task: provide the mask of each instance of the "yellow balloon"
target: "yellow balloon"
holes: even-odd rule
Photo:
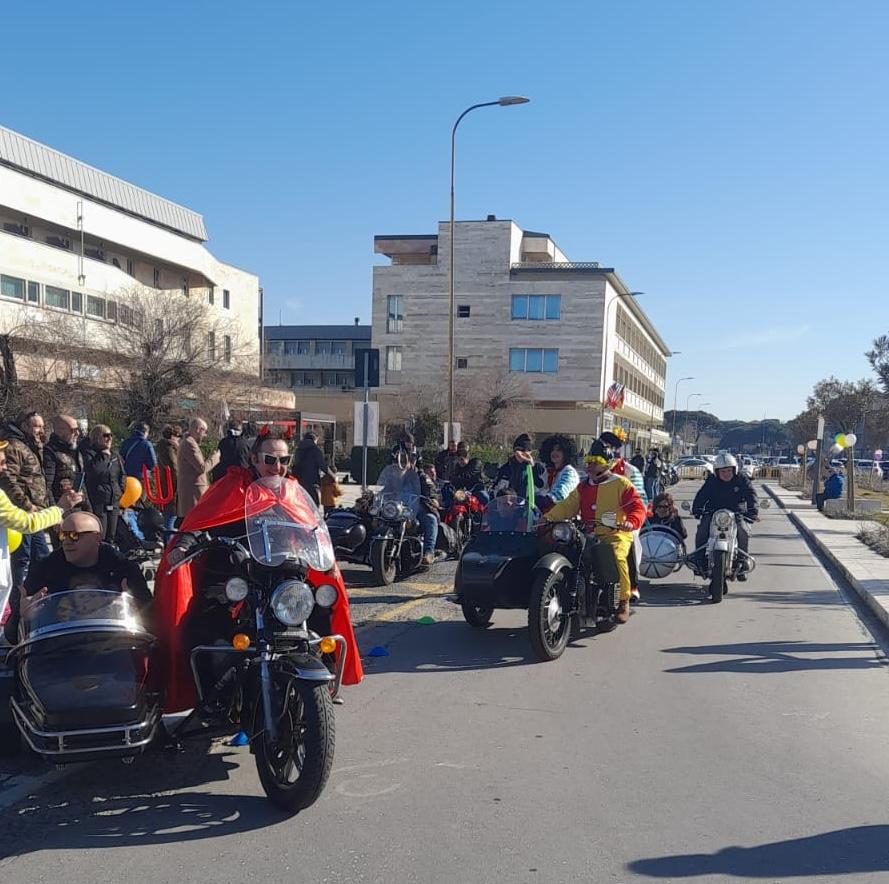
[[[22,534],[15,529],[9,528],[7,531],[7,539],[9,552],[14,553],[21,545],[23,538]]]
[[[835,442],[839,445],[841,449],[847,447],[847,443],[846,436],[840,432],[835,438]]]
[[[142,487],[140,482],[134,477],[127,477],[124,490],[119,502],[121,508],[126,509],[130,507],[140,499],[142,495]]]

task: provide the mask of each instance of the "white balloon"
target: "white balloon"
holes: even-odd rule
[[[843,451],[843,447],[836,443],[830,448],[830,453],[833,457],[839,454]]]
[[[854,447],[857,441],[857,435],[850,433],[845,435],[846,441],[846,447]]]

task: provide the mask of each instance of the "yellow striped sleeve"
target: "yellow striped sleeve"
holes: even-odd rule
[[[52,526],[60,523],[62,519],[62,510],[56,506],[33,512],[28,512],[19,508],[12,503],[4,491],[0,489],[0,527],[13,529],[23,534],[31,534],[38,533]]]

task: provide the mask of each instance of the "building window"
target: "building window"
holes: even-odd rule
[[[458,305],[457,310],[457,314],[458,318],[469,318],[471,310],[471,305]]]
[[[154,268],[153,273],[153,287],[159,290],[160,286],[160,268]]]
[[[183,295],[187,297],[189,294],[189,285],[187,277],[182,277],[181,286],[181,290]]]
[[[104,319],[105,317],[105,299],[99,297],[88,295],[86,301],[86,311],[87,315]]]
[[[346,342],[342,341],[331,341],[331,353],[335,355],[345,355],[346,351]]]
[[[223,309],[230,309],[230,291],[225,289],[223,291]]]
[[[282,356],[284,352],[284,341],[266,341],[266,355]]]
[[[388,346],[386,349],[386,369],[393,372],[402,370],[402,347],[398,346]]]
[[[3,228],[5,232],[24,237],[30,237],[30,227],[24,223],[4,222]]]
[[[117,302],[113,301],[108,301],[106,307],[106,317],[109,321],[113,322],[117,322],[118,308]]]
[[[215,361],[216,355],[215,332],[208,332],[208,358],[210,362]]]
[[[25,280],[9,276],[3,275],[0,278],[0,293],[4,297],[24,301],[26,288],[25,284]]]
[[[71,311],[82,315],[83,312],[83,297],[82,293],[76,292],[71,292]]]
[[[124,304],[119,304],[119,320],[120,324],[130,327],[134,325],[134,312],[131,307]]]
[[[49,235],[45,237],[45,241],[48,245],[67,250],[71,250],[71,242],[69,238],[64,237],[57,235]]]
[[[208,301],[210,305],[213,305],[215,301],[215,286],[211,285],[208,288]]]
[[[558,349],[526,348],[510,348],[509,355],[509,361],[510,371],[530,373],[558,373]]]
[[[232,360],[232,354],[231,337],[227,335],[223,337],[224,352],[224,356],[223,356],[225,364],[230,364]]]
[[[513,295],[512,299],[511,316],[512,320],[559,320],[561,295]]]
[[[126,258],[126,271],[129,276],[134,276],[134,262],[132,258]]]
[[[328,373],[324,375],[324,384],[327,386],[336,386],[337,382],[337,377],[335,373]]]
[[[458,357],[456,360],[456,369],[464,369],[468,368],[468,358],[462,357]]]
[[[45,288],[45,305],[61,309],[68,310],[70,305],[70,291],[47,285]]]
[[[40,296],[40,283],[29,281],[27,285],[27,298],[29,303],[39,304]]]
[[[391,295],[387,297],[387,333],[401,333],[403,330],[403,295]]]

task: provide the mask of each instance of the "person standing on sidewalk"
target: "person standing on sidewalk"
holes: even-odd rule
[[[148,423],[140,422],[133,426],[132,433],[120,446],[120,455],[124,463],[126,475],[138,479],[141,483],[143,466],[150,472],[158,463],[155,449],[148,437],[150,429]]]
[[[175,425],[166,425],[162,431],[162,437],[157,446],[158,463],[161,471],[161,483],[165,482],[165,468],[169,467],[173,493],[173,500],[164,506],[163,512],[165,530],[172,530],[176,516],[177,497],[179,481],[178,472],[178,455],[182,434],[181,426]]]
[[[220,456],[218,449],[210,457],[205,458],[200,447],[208,432],[208,425],[203,419],[197,418],[190,421],[189,430],[183,439],[178,452],[178,468],[179,480],[177,504],[177,515],[184,518],[192,510],[209,486],[209,474],[218,462]]]

